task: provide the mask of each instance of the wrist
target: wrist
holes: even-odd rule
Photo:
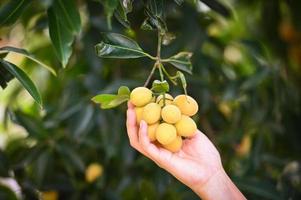
[[[221,169],[215,172],[206,182],[201,185],[197,186],[193,189],[201,198],[205,200],[208,199],[221,199],[225,200],[230,199],[228,200],[237,199],[246,199],[243,195],[239,190],[234,184],[226,173],[222,167]]]

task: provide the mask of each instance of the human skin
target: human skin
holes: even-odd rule
[[[147,135],[147,124],[143,121],[140,122],[139,128],[136,123],[136,117],[133,104],[128,103],[127,118],[127,131],[130,143],[130,145],[145,156],[154,161],[159,166],[171,174],[184,184],[191,188],[200,198],[207,200],[217,200],[221,199],[226,200],[246,199],[224,171],[221,161],[219,152],[211,142],[203,133],[198,130],[196,134],[191,138],[183,140],[183,145],[180,151],[176,153],[173,153],[163,148],[157,146],[150,141]]]

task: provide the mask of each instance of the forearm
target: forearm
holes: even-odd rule
[[[200,186],[193,189],[202,199],[207,200],[239,200],[246,199],[244,196],[234,184],[228,176],[224,170],[222,170],[218,172],[207,181],[204,185]]]

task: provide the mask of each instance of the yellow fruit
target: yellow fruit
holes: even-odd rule
[[[41,192],[41,200],[57,200],[58,198],[58,192],[56,191],[43,191],[45,192]]]
[[[165,105],[169,105],[172,104],[173,100],[173,97],[169,94],[166,93],[165,96]],[[160,105],[162,107],[164,106],[164,102],[163,95],[159,95],[156,100],[156,103]]]
[[[177,106],[173,105],[168,105],[166,106],[162,109],[161,114],[163,120],[168,123],[173,124],[177,122],[181,119],[181,112],[179,108]]]
[[[150,140],[151,142],[152,140],[152,142],[156,140],[156,130],[159,124],[160,123],[154,123],[156,124],[149,125],[148,128],[148,136]]]
[[[182,140],[181,136],[177,136],[172,142],[166,145],[164,145],[164,148],[170,151],[175,153],[176,152],[177,152],[181,149],[182,145]]]
[[[138,87],[133,90],[132,91],[130,95],[130,102],[134,104],[135,106],[139,106],[140,107],[145,105],[151,101],[152,99],[152,91],[145,87]]]
[[[135,107],[134,110],[135,108],[136,117],[136,121],[139,126],[141,119],[142,121],[142,117],[143,109],[145,107]]]
[[[91,183],[93,182],[99,177],[103,174],[103,169],[102,165],[101,165],[97,163],[94,163],[90,164],[87,168],[85,172],[85,177],[87,182]]]
[[[196,134],[197,128],[196,124],[193,120],[193,119],[185,115],[182,115],[181,119],[175,125],[178,135],[185,137],[190,137]]]
[[[183,115],[192,116],[196,114],[198,110],[198,105],[196,101],[191,97],[187,95],[179,95],[174,99],[173,103],[177,106],[178,106],[181,111],[181,112]]]
[[[143,110],[142,115],[142,119],[148,124],[153,124],[159,121],[161,116],[161,108],[158,104],[154,103],[150,103],[146,105]]]
[[[165,123],[161,123],[157,128],[156,133],[156,138],[162,145],[166,145],[172,142],[177,136],[176,129],[173,125]]]

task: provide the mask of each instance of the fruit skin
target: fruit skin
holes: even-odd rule
[[[99,177],[103,174],[103,169],[102,165],[101,165],[97,163],[94,163],[90,164],[87,168],[85,172],[85,177],[87,182],[91,183],[93,182]]]
[[[142,117],[143,109],[145,107],[135,107],[134,110],[135,108],[136,117],[136,121],[139,126],[141,119],[142,121]]]
[[[176,128],[173,125],[165,123],[161,123],[157,128],[156,133],[156,138],[162,145],[166,145],[172,142],[177,136]]]
[[[172,104],[174,98],[169,94],[167,92],[165,95],[165,105],[168,105]],[[162,108],[164,105],[164,103],[163,94],[162,94],[158,96],[156,100],[156,103],[160,105]]]
[[[161,116],[161,108],[158,104],[154,103],[150,103],[146,105],[143,110],[142,115],[142,119],[148,124],[153,124],[159,121]]]
[[[185,137],[190,137],[196,134],[197,128],[196,124],[193,119],[188,116],[184,115],[182,115],[181,120],[176,123],[175,125],[178,135]]]
[[[191,97],[187,95],[179,95],[174,99],[173,103],[181,110],[181,112],[183,115],[192,116],[196,114],[198,110],[198,105],[196,101]]]
[[[168,123],[173,124],[177,122],[181,119],[181,112],[179,108],[177,106],[173,105],[168,105],[166,106],[162,109],[161,114],[163,120]]]
[[[179,151],[181,149],[182,145],[182,140],[181,136],[177,136],[172,142],[166,145],[164,145],[164,148],[174,153]]]
[[[149,103],[152,99],[152,91],[145,87],[138,87],[133,90],[132,91],[130,95],[130,102],[136,106],[140,107],[145,105]]]
[[[149,125],[148,128],[148,136],[150,140],[151,142],[152,140],[152,142],[156,140],[156,130],[159,125],[159,123],[154,123],[156,124]]]

